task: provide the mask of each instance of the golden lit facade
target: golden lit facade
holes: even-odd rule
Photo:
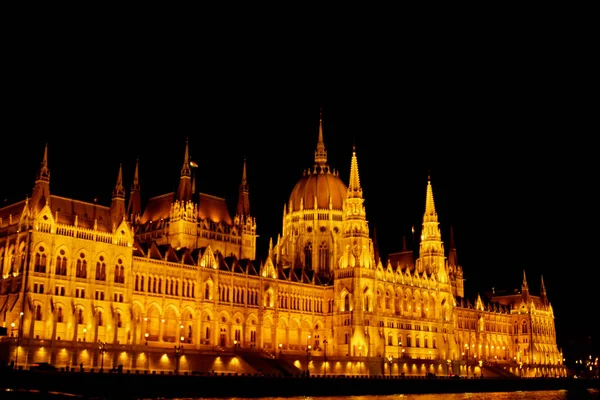
[[[231,218],[224,199],[197,191],[187,142],[177,191],[151,198],[142,210],[137,163],[127,202],[120,166],[110,207],[51,195],[47,145],[31,197],[0,209],[0,322],[8,329],[10,348],[7,358],[24,365],[39,361],[99,368],[106,356],[111,365],[124,364],[129,368],[172,368],[190,370],[244,370],[243,366],[231,363],[219,366],[221,355],[206,365],[202,357],[251,349],[277,356],[292,357],[298,370],[328,368],[330,373],[356,373],[356,359],[371,372],[375,365],[408,374],[463,370],[499,362],[509,366],[511,372],[563,374],[562,357],[556,343],[553,312],[542,284],[540,296],[531,296],[524,274],[521,292],[494,296],[484,302],[479,296],[473,303],[464,298],[463,276],[451,238],[447,255],[441,236],[430,179],[427,184],[419,257],[406,250],[390,255],[384,265],[369,231],[359,174],[357,153],[353,149],[348,186],[328,164],[321,120],[313,168],[306,170],[284,206],[282,234],[269,244],[268,258],[256,261],[257,224],[250,210],[245,160],[235,216]],[[178,353],[178,346],[185,346],[185,358]]]

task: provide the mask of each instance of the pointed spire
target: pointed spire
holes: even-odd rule
[[[434,220],[437,221],[437,217],[432,189],[431,180],[430,174],[428,174],[428,179],[426,196],[425,219],[426,221],[430,221]]]
[[[540,292],[545,293],[546,291],[544,283],[543,275],[541,275],[541,285]]]
[[[525,270],[523,270],[523,275],[522,290],[522,294],[523,298],[527,303],[529,294],[529,289],[528,284],[526,278]]]
[[[134,174],[133,182],[131,186],[130,196],[127,210],[127,214],[131,219],[132,222],[134,222],[136,217],[141,214],[141,199],[140,195],[139,174],[139,159],[136,159],[136,164]]]
[[[49,181],[50,176],[50,172],[48,168],[48,143],[46,143],[43,156],[43,159],[39,168],[37,176],[37,180]]]
[[[139,159],[140,158],[136,159],[136,164],[135,168],[133,181],[131,190],[139,190]]]
[[[183,165],[181,171],[181,176],[191,176],[191,170],[189,158],[189,143],[187,137],[186,139],[185,152]]]
[[[548,300],[546,290],[544,283],[543,275],[541,275],[540,297],[541,300],[544,305],[548,305]]]
[[[249,191],[249,188],[247,182],[247,175],[246,158],[244,157],[242,176],[242,181],[239,188],[238,201],[236,212],[236,215],[242,217],[246,217],[250,216]],[[242,218],[242,223],[245,223],[244,218]]]
[[[113,198],[124,198],[125,196],[125,191],[123,186],[122,171],[122,162],[119,166],[119,168],[118,175],[116,185],[113,190]]]
[[[113,190],[113,194],[112,198],[110,215],[111,213],[111,220],[114,226],[118,225],[125,217],[125,191],[122,182],[122,164],[120,164],[119,169],[116,186]]]
[[[347,192],[347,198],[362,198],[362,189],[360,185],[359,173],[358,168],[358,164],[355,147],[353,145],[353,151],[352,156],[350,176],[349,184]]]
[[[184,158],[184,162],[182,167],[178,191],[175,200],[186,202],[191,200],[192,191],[191,184],[191,170],[189,156],[189,145],[187,137],[186,140]]]
[[[50,198],[50,172],[48,168],[48,143],[46,143],[41,164],[37,174],[35,183],[30,203],[35,216],[46,204],[49,204]]]
[[[323,166],[327,164],[327,150],[326,152],[323,136],[323,127],[322,110],[321,108],[320,113],[319,126],[318,141],[314,160],[316,165]]]
[[[242,180],[242,185],[245,186],[247,185],[247,172],[246,161],[246,157],[244,157],[243,167]]]

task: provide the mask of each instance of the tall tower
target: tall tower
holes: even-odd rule
[[[346,186],[339,177],[339,174],[328,165],[323,132],[323,119],[321,114],[319,121],[318,139],[314,157],[313,167],[305,171],[302,177],[295,186],[283,211],[283,231],[274,249],[277,265],[283,269],[294,268],[296,275],[315,274],[320,277],[320,281],[329,281],[333,274],[333,267],[343,250],[340,242],[342,227],[343,202],[346,197]]]
[[[183,247],[196,248],[197,229],[196,224],[198,216],[198,204],[194,203],[192,199],[192,187],[191,172],[188,141],[186,140],[184,159],[180,177],[179,186],[172,203],[169,220],[169,241],[174,248]]]
[[[444,247],[441,237],[437,212],[436,211],[430,175],[428,177],[425,210],[422,225],[422,231],[419,249],[419,255],[415,264],[415,274],[430,277],[437,286],[437,296],[435,300],[432,318],[438,321],[441,326],[441,332],[447,354],[459,352],[455,342],[450,340],[450,336],[454,334],[454,318],[455,292],[462,291],[462,281],[460,287],[453,287],[449,277],[449,264],[454,265],[456,261],[454,252],[450,253],[452,257],[450,263],[446,262]],[[420,314],[427,311],[422,309],[427,305],[421,304]]]
[[[371,332],[371,328],[377,328],[370,323],[373,316],[375,295],[374,280],[374,271],[375,265],[373,244],[369,236],[369,229],[366,217],[362,188],[360,183],[357,158],[355,149],[353,149],[348,190],[343,204],[342,235],[341,243],[342,253],[335,271],[335,292],[336,300],[342,321],[337,321],[336,326],[349,326],[349,329],[343,328],[339,335],[350,335],[349,347],[346,353],[352,356],[366,356],[371,355],[371,335],[375,336],[376,331]],[[338,343],[345,343],[346,339],[338,337]]]
[[[234,224],[239,227],[241,235],[241,244],[238,256],[241,259],[254,259],[256,251],[256,224],[255,219],[250,215],[249,187],[247,182],[246,167],[246,159],[244,159],[242,175],[242,181],[239,188],[238,201],[234,220]]]
[[[448,275],[445,264],[445,252],[443,243],[441,239],[441,233],[439,227],[438,216],[435,209],[434,200],[430,176],[428,179],[426,198],[426,203],[422,226],[422,231],[419,254],[419,259],[417,260],[416,267],[418,273],[435,274],[438,281],[442,284],[448,284]]]

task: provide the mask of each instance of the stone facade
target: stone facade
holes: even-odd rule
[[[142,210],[137,165],[127,201],[120,167],[109,207],[51,195],[47,144],[31,197],[0,209],[0,323],[7,328],[10,349],[4,358],[25,365],[39,361],[98,367],[106,361],[112,365],[124,363],[129,368],[148,368],[171,369],[179,347],[187,350],[181,369],[191,368],[191,354],[214,356],[208,364],[212,370],[220,354],[228,356],[228,370],[239,372],[245,370],[230,363],[236,352],[250,350],[290,358],[299,369],[329,369],[330,373],[357,373],[356,360],[400,373],[417,374],[463,371],[466,359],[473,366],[501,362],[514,371],[524,367],[529,371],[563,374],[562,356],[556,342],[553,313],[542,280],[539,295],[531,295],[524,271],[521,289],[509,294],[494,293],[485,298],[465,299],[462,268],[458,263],[452,237],[447,249],[441,237],[430,178],[426,184],[425,205],[418,257],[405,248],[382,261],[369,231],[359,175],[357,151],[353,150],[348,185],[328,165],[321,120],[313,167],[305,171],[284,207],[282,233],[269,246],[267,259],[256,260],[256,219],[251,215],[245,161],[235,216],[231,218],[224,199],[197,191],[187,142],[177,191],[151,198]]]

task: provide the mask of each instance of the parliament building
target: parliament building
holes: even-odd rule
[[[133,371],[156,371],[182,373],[265,373],[271,371],[340,375],[424,375],[428,374],[558,376],[566,375],[561,349],[557,345],[553,310],[541,276],[532,291],[524,270],[518,291],[468,299],[464,297],[463,270],[458,262],[452,233],[448,244],[442,241],[431,178],[424,182],[424,211],[418,251],[404,248],[382,260],[368,225],[359,172],[359,159],[354,148],[349,156],[350,174],[343,179],[328,163],[322,123],[320,119],[313,165],[302,174],[283,207],[281,234],[269,242],[268,255],[257,260],[258,222],[251,212],[245,160],[234,216],[224,198],[196,191],[195,175],[203,172],[191,162],[188,142],[183,146],[178,191],[153,196],[142,205],[139,164],[134,168],[130,190],[124,188],[122,166],[118,170],[110,204],[102,205],[64,197],[51,191],[49,148],[40,149],[41,163],[31,193],[20,201],[0,207],[0,325],[7,330],[0,343],[0,363],[23,369],[40,362],[83,370],[120,367]]]

